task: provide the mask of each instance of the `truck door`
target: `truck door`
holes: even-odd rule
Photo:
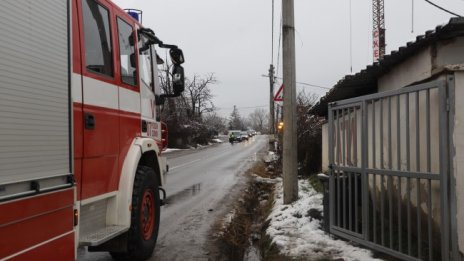
[[[115,64],[116,57],[114,45],[116,37],[114,32],[115,22],[111,4],[105,0],[81,0],[81,15],[80,19],[82,55],[81,53],[82,67],[83,119],[84,123],[83,138],[83,152],[81,186],[81,199],[84,200],[116,190],[118,185],[119,129],[119,96],[117,71]]]
[[[134,138],[140,136],[141,123],[140,116],[140,88],[138,60],[139,56],[137,52],[136,22],[120,10],[116,12],[117,41],[118,65],[119,76],[117,80],[119,83],[119,113],[120,117],[119,130],[120,130],[119,137],[120,152],[119,156],[119,168],[121,170],[127,153]]]

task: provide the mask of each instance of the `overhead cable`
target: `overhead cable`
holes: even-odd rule
[[[437,8],[452,15],[459,17],[463,17],[462,16],[458,14],[444,8],[428,0],[424,0],[424,1]]]

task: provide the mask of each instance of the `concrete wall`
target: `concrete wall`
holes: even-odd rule
[[[416,82],[426,79],[430,78],[432,73],[432,49],[433,48],[429,47],[420,52],[420,53],[398,65],[393,68],[389,72],[378,79],[378,92],[381,92],[398,89]]]
[[[457,55],[464,53],[464,37],[460,37],[449,40],[439,42],[434,45],[428,47],[412,57],[397,65],[378,79],[378,91],[382,92],[401,88],[430,78],[436,74],[441,72],[443,68],[449,65],[460,64],[464,64],[464,55]]]

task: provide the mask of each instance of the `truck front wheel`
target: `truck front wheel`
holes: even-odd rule
[[[154,170],[152,168],[144,166],[139,166],[136,173],[132,197],[131,226],[128,232],[127,253],[120,253],[112,252],[111,255],[116,260],[132,260],[139,261],[146,260],[152,255],[157,239],[160,220],[160,200],[158,188],[158,184]]]

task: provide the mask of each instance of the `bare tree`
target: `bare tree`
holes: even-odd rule
[[[261,108],[256,108],[249,116],[249,120],[252,128],[255,130],[263,133],[267,131],[268,119],[269,115],[267,111],[266,110]]]
[[[309,114],[308,113],[309,108],[315,104],[318,99],[317,95],[308,93],[303,90],[297,94],[297,129],[298,151],[298,161],[305,174],[309,174],[320,171],[321,167],[321,153],[320,153],[322,145],[321,143],[322,139],[321,134],[323,119]]]
[[[226,132],[227,129],[226,124],[226,119],[218,115],[217,114],[216,112],[212,112],[210,113],[206,113],[203,117],[203,121],[205,125],[206,125],[211,129],[216,130],[214,131],[218,133],[217,134]]]
[[[186,79],[185,91],[179,97],[167,99],[167,105],[163,105],[161,111],[163,121],[167,123],[170,137],[169,141],[171,146],[184,146],[188,144],[206,143],[210,137],[214,134],[213,128],[211,128],[204,123],[203,114],[214,111],[215,107],[212,101],[213,96],[210,88],[212,84],[218,83],[213,73],[204,76],[194,75],[192,79]],[[171,80],[172,76],[170,71],[172,66],[167,61],[161,70],[160,77],[161,88],[164,93],[172,93],[172,84]]]
[[[194,74],[192,81],[187,79],[186,89],[187,97],[190,101],[189,103],[188,116],[194,118],[201,119],[203,113],[207,112],[211,112],[215,109],[214,105],[212,101],[213,96],[210,87],[210,85],[218,83],[213,73],[211,73],[202,77]]]

